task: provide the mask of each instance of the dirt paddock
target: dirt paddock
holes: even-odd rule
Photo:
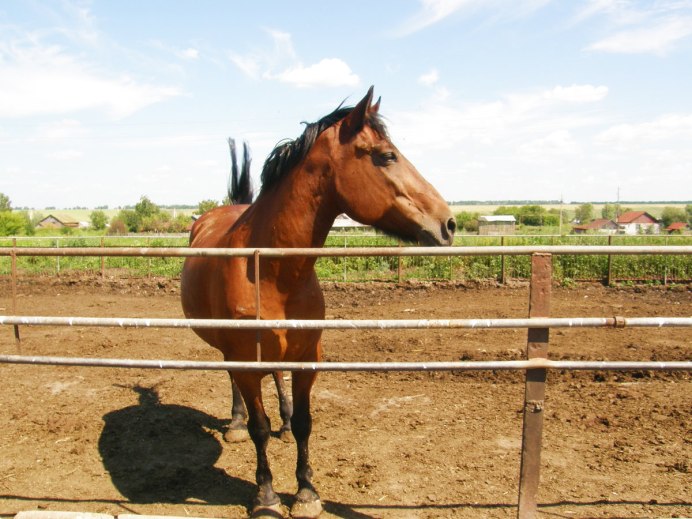
[[[230,387],[225,372],[176,371],[0,365],[2,392],[0,403],[0,517],[31,509],[235,518],[246,517],[254,486],[255,455],[251,443],[228,444],[221,437],[230,412]],[[506,372],[446,373],[321,373],[313,394],[314,421],[311,450],[315,484],[322,497],[326,517],[352,518],[515,517],[522,427],[523,373]],[[622,517],[692,517],[691,434],[692,387],[689,373],[549,372],[539,501],[541,518]],[[421,284],[326,285],[328,318],[423,318],[526,317],[529,288]],[[505,360],[523,358],[527,330],[325,331],[324,348],[327,361]],[[32,315],[162,317],[181,317],[178,283],[167,280],[60,278],[21,279],[17,313]],[[189,330],[145,330],[100,328],[21,327],[22,354],[157,359],[222,360]],[[550,358],[579,360],[691,360],[690,329],[552,330]],[[616,289],[590,285],[553,289],[553,317],[611,316],[692,316],[692,293],[688,287]],[[268,447],[277,492],[288,506],[295,488],[295,445],[274,438]],[[0,354],[17,354],[12,326],[0,327]],[[274,429],[280,423],[271,378],[265,380],[265,398]],[[0,314],[12,314],[9,280],[0,280]]]

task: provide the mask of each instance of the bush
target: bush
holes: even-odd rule
[[[21,234],[21,230],[26,230],[27,226],[27,220],[23,214],[9,211],[0,211],[0,236],[11,236]]]

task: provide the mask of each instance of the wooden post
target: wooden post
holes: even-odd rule
[[[506,284],[506,258],[504,254],[502,254],[501,257],[501,284]],[[501,246],[505,245],[505,235],[501,236]]]
[[[540,460],[545,397],[546,369],[528,369],[526,373],[524,413],[520,476],[518,519],[534,519],[537,511],[537,495],[540,477]],[[532,268],[530,290],[529,317],[549,317],[550,311],[552,261],[551,254],[535,253],[532,257]],[[547,358],[549,339],[549,328],[528,329],[527,352],[528,359],[537,358]]]
[[[612,278],[612,255],[608,254],[607,265],[607,273],[606,284],[607,286],[611,286]],[[608,246],[612,245],[612,235],[608,235]]]
[[[256,310],[256,319],[261,320],[260,279],[260,250],[254,250],[254,274],[255,288]],[[261,330],[256,330],[256,349],[257,361],[261,362],[262,358],[261,345]]]
[[[16,248],[17,242],[16,238],[12,238],[11,265],[12,291],[12,311],[13,315],[17,315],[17,263]],[[16,345],[20,354],[21,354],[21,339],[18,325],[14,325],[14,332]]]
[[[101,256],[101,278],[105,280],[105,256]],[[100,247],[103,249],[105,246],[105,238],[101,237],[100,243]]]

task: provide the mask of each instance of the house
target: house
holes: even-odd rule
[[[634,235],[639,234],[659,234],[661,229],[660,224],[656,218],[644,211],[631,211],[622,214],[617,218],[618,230],[620,234]]]
[[[333,230],[339,230],[360,228],[369,227],[354,220],[347,215],[342,213],[336,217],[332,227]]]
[[[80,222],[77,221],[68,216],[62,215],[55,215],[51,214],[41,220],[36,226],[37,228],[42,229],[72,228],[76,229],[80,227]]]
[[[479,235],[501,235],[514,234],[516,227],[516,218],[512,215],[491,215],[487,216],[481,216],[478,220],[478,229]]]
[[[613,221],[609,219],[597,219],[585,224],[572,226],[572,232],[575,234],[597,233],[604,234],[615,234],[618,229],[618,225]]]
[[[674,222],[669,225],[669,226],[665,228],[665,231],[669,233],[669,234],[678,233],[680,234],[685,232],[687,228],[687,224],[684,222]]]

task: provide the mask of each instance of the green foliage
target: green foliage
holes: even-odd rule
[[[27,223],[27,219],[23,214],[10,211],[0,211],[0,236],[13,236],[22,234],[22,231],[26,229]]]
[[[0,193],[0,212],[4,212],[11,211],[11,202],[8,196],[3,193]]]
[[[685,210],[687,217],[687,223],[691,225],[692,225],[692,204],[687,204],[685,208]]]
[[[90,213],[90,218],[92,226],[95,230],[101,230],[105,229],[108,221],[107,217],[105,212],[101,210],[95,210]]]
[[[469,212],[463,211],[456,214],[455,218],[456,220],[458,230],[463,230],[467,232],[478,232],[478,222],[480,214],[476,212]]]
[[[577,208],[575,212],[575,219],[582,223],[587,223],[593,220],[593,205],[589,203],[584,203]]]
[[[620,204],[610,204],[606,203],[601,210],[601,217],[614,221],[620,215],[627,212],[631,212],[631,208],[621,206]]]
[[[533,227],[543,225],[547,214],[545,207],[538,205],[525,205],[521,206],[500,206],[492,213],[495,215],[512,215],[520,225],[533,226]]]
[[[217,201],[213,200],[204,200],[199,203],[197,213],[198,214],[200,215],[216,207],[219,205]]]
[[[686,211],[684,210],[672,207],[666,207],[662,210],[661,217],[661,222],[664,228],[667,227],[674,222],[687,222],[688,215]]]
[[[142,196],[139,202],[135,206],[134,210],[139,217],[141,219],[152,216],[160,212],[160,208],[155,204],[146,196]]]

